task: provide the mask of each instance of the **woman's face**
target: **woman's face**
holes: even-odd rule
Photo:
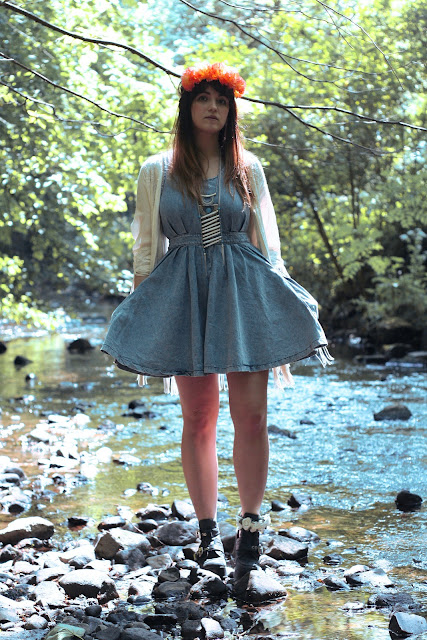
[[[217,134],[225,126],[229,111],[229,102],[227,97],[222,95],[217,91],[208,85],[204,91],[195,97],[191,105],[191,112],[192,120],[195,131],[206,133]]]

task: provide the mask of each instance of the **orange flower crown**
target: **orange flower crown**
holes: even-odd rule
[[[223,63],[217,63],[209,64],[205,62],[186,69],[181,78],[181,85],[185,91],[192,91],[195,85],[204,80],[208,82],[217,80],[222,84],[234,90],[234,95],[237,99],[244,94],[246,86],[244,79],[240,76],[237,70],[233,67],[228,66]]]

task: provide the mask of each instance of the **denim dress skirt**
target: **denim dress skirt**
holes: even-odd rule
[[[318,319],[318,306],[313,297],[293,279],[278,272],[248,238],[249,211],[236,191],[225,185],[222,177],[206,180],[201,191],[207,196],[219,194],[220,242],[204,248],[200,212],[197,203],[181,193],[167,175],[162,189],[160,212],[162,231],[169,239],[169,249],[148,277],[114,311],[102,350],[114,357],[119,367],[143,375],[160,377],[181,376],[203,376],[207,374],[265,370],[319,354],[328,343]]]

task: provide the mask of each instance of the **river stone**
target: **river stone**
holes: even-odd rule
[[[399,404],[396,404],[387,406],[380,411],[374,414],[374,421],[393,420],[407,420],[411,418],[412,414],[409,409],[405,405]]]
[[[299,542],[318,542],[321,538],[314,532],[306,529],[302,527],[296,526],[291,526],[290,528],[278,531],[279,535],[295,540]]]
[[[80,338],[78,338],[70,343],[67,347],[67,350],[71,352],[84,353],[94,348],[90,343],[88,339]]]
[[[292,493],[290,497],[286,503],[292,508],[299,508],[304,505],[305,506],[312,506],[312,499],[310,495],[302,493]]]
[[[285,538],[282,536],[274,536],[270,541],[265,554],[277,560],[296,560],[306,558],[308,554],[308,544],[303,544],[289,538]]]
[[[182,624],[184,621],[189,619],[194,620],[200,620],[207,615],[206,609],[192,601],[174,603],[174,613],[178,619],[178,623]],[[170,605],[165,603],[155,603],[155,613],[166,614],[170,613]]]
[[[92,569],[79,569],[71,572],[60,579],[60,584],[65,590],[69,597],[75,598],[81,595],[91,598],[96,598],[102,595],[102,601],[105,602],[119,597],[114,581],[106,574]]]
[[[167,519],[171,514],[170,510],[153,504],[149,504],[145,509],[139,510],[136,512],[136,516],[140,518],[141,520],[152,519],[158,522],[167,520]]]
[[[297,439],[297,435],[293,432],[287,429],[280,428],[279,426],[273,424],[268,426],[268,433],[272,435],[279,435],[290,438],[291,439]]]
[[[407,490],[401,490],[397,495],[395,499],[395,503],[397,508],[402,511],[407,512],[416,510],[420,509],[423,501],[421,496],[414,494]]]
[[[410,594],[401,592],[399,593],[381,593],[372,595],[368,600],[367,605],[379,608],[395,608],[397,605],[399,608],[410,609],[417,608],[417,604]]]
[[[224,549],[226,553],[232,553],[235,543],[236,531],[236,527],[227,522],[219,522],[219,528],[220,534]]]
[[[9,544],[0,549],[0,564],[4,563],[10,560],[15,560],[22,557],[22,552]]]
[[[187,522],[172,522],[163,525],[156,530],[156,537],[164,544],[174,546],[182,546],[191,544],[197,541],[197,527],[194,525]]]
[[[172,559],[170,554],[158,554],[160,555],[147,557],[146,560],[147,564],[155,570],[162,569],[166,569],[172,566]]]
[[[60,553],[60,557],[61,561],[77,568],[81,568],[90,562],[95,559],[95,553],[94,549],[92,545],[88,543],[68,550],[64,552]]]
[[[181,628],[181,636],[183,640],[195,640],[202,637],[202,626],[200,620],[187,620],[182,623]]]
[[[141,579],[130,582],[128,589],[128,596],[135,596],[138,598],[145,598],[147,602],[151,598],[154,586],[153,582],[148,580]],[[133,604],[135,601],[135,597],[132,600]]]
[[[284,598],[287,594],[286,589],[276,580],[267,575],[264,571],[259,570],[255,570],[249,572],[237,581],[234,585],[234,594],[239,599],[249,603],[258,604],[279,598]]]
[[[146,536],[142,534],[131,532],[124,529],[119,529],[115,528],[99,536],[95,544],[95,555],[104,559],[110,559],[114,558],[118,551],[122,549],[127,549],[133,547],[137,548],[143,552],[151,550],[151,546]]]
[[[151,628],[156,628],[166,626],[172,627],[178,622],[178,618],[173,612],[165,614],[151,614],[147,615],[144,619],[144,623],[148,625]]]
[[[101,531],[105,530],[109,530],[115,528],[120,528],[126,525],[126,520],[119,516],[110,516],[105,518],[99,523],[97,528]]]
[[[217,599],[225,598],[227,593],[227,588],[223,581],[217,575],[208,575],[210,576],[205,576],[193,585],[189,593],[190,597],[196,600],[207,597]]]
[[[383,570],[379,568],[372,569],[357,571],[353,571],[351,570],[344,572],[344,576],[349,585],[356,586],[365,585],[375,587],[393,587],[394,584]]]
[[[45,581],[35,586],[30,596],[33,599],[39,604],[44,607],[57,608],[63,607],[65,602],[65,594],[64,589],[60,587],[57,583],[50,581]]]
[[[382,349],[388,359],[398,359],[402,358],[408,354],[411,350],[411,345],[406,343],[395,343],[393,344],[386,344],[382,345]]]
[[[99,630],[95,632],[92,636],[95,640],[119,640],[122,631],[120,627],[109,626],[107,627],[103,627]]]
[[[146,564],[145,555],[140,549],[131,547],[130,549],[124,549],[118,551],[114,558],[114,562],[117,563],[127,565],[130,571],[133,571],[140,568],[144,567]]]
[[[349,590],[349,586],[347,582],[333,574],[324,577],[323,582],[329,590]]]
[[[8,607],[4,607],[0,605],[0,623],[16,622],[20,622],[20,618],[16,611]]]
[[[123,630],[120,636],[120,640],[159,640],[160,636],[156,633],[139,626],[140,627],[129,627]]]
[[[48,625],[48,621],[43,617],[34,613],[23,625],[23,628],[27,630],[42,629],[46,629]]]
[[[196,516],[193,505],[190,502],[182,500],[175,500],[172,504],[171,509],[172,515],[180,520],[190,520]]]
[[[184,580],[180,580],[172,582],[166,582],[156,585],[153,590],[153,597],[160,599],[182,599],[186,597],[190,591],[191,585],[188,581]]]
[[[323,557],[323,562],[328,565],[341,565],[344,560],[343,556],[339,554],[329,554]]]
[[[4,472],[4,473],[0,474],[0,487],[3,488],[8,488],[12,485],[19,486],[21,482],[21,478],[18,474]]]
[[[38,584],[47,581],[54,580],[57,578],[61,577],[70,571],[70,569],[68,565],[63,564],[63,567],[58,566],[56,567],[39,569],[35,574],[34,578],[37,585]]]
[[[207,640],[213,640],[220,639],[224,637],[224,631],[219,622],[211,618],[202,618],[201,622],[202,630],[202,638],[205,638]]]
[[[20,367],[25,366],[33,362],[32,360],[27,358],[27,357],[21,355],[17,355],[14,360],[14,364],[16,367]]]
[[[275,512],[279,512],[285,509],[286,509],[287,505],[283,502],[279,500],[272,500],[271,505],[271,510]]]
[[[153,519],[148,519],[146,520],[142,520],[136,524],[137,528],[143,533],[148,533],[158,528],[158,522]]]
[[[6,544],[14,544],[26,538],[37,538],[42,540],[49,539],[54,534],[54,527],[53,523],[46,519],[35,516],[36,517],[20,518],[10,523],[4,528],[0,530],[0,543]]]
[[[427,631],[427,621],[424,617],[414,614],[402,612],[392,613],[389,624],[389,631],[392,636],[404,637],[421,634]]]
[[[174,582],[180,579],[180,572],[178,568],[174,566],[169,567],[164,569],[160,571],[158,578],[158,583],[167,582]]]
[[[27,561],[23,560],[19,560],[14,563],[12,567],[12,572],[15,574],[31,575],[36,569],[34,565]]]

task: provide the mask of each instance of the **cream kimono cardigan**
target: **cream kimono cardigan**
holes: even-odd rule
[[[134,273],[145,278],[149,275],[168,249],[168,240],[162,232],[160,223],[159,206],[167,154],[161,153],[147,159],[142,165],[138,179],[135,216],[130,229],[135,241],[133,246],[134,264]],[[245,151],[245,160],[249,167],[250,182],[254,197],[249,226],[249,239],[271,263],[273,267],[285,276],[289,277],[280,253],[280,241],[276,217],[263,169],[260,162],[252,153]],[[294,385],[288,364],[273,369],[276,386],[282,388]],[[172,393],[176,391],[176,386],[170,378],[165,378],[165,393]],[[226,374],[220,374],[220,389],[226,388]],[[139,375],[137,380],[140,386],[146,385],[146,376]]]

